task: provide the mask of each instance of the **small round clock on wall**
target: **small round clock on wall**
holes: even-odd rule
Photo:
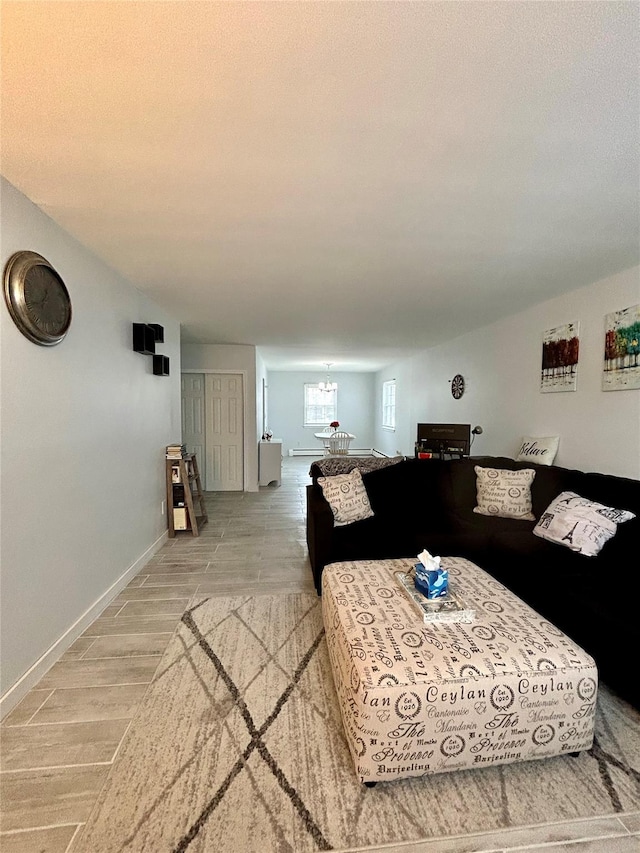
[[[54,346],[63,340],[70,326],[72,315],[72,308],[69,293],[62,279],[49,262],[43,256],[31,251],[20,251],[11,256],[5,268],[4,277],[4,296],[12,318],[21,332],[34,343],[45,346]]]
[[[459,399],[464,395],[465,384],[463,376],[458,374],[453,377],[451,384],[451,392],[454,399]]]

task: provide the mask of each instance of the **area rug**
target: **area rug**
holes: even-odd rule
[[[596,743],[589,753],[382,783],[370,790],[356,781],[343,732],[325,644],[319,599],[314,595],[295,595],[197,599],[182,618],[126,738],[77,848],[77,853],[128,851],[211,853],[293,853],[366,847],[587,817],[610,815],[640,808],[640,714],[602,687],[600,691]]]

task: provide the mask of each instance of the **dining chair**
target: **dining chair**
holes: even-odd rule
[[[329,455],[348,455],[351,438],[349,433],[342,431],[336,431],[330,436],[328,441],[329,447]]]
[[[325,456],[330,454],[329,440],[334,432],[334,430],[331,426],[327,425],[320,431],[327,435],[322,437],[323,450]]]

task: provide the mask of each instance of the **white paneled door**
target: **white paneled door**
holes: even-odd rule
[[[244,490],[243,468],[243,448],[244,444],[243,427],[244,414],[243,401],[243,378],[241,374],[205,374],[205,429],[206,435],[205,458],[205,491],[221,491]]]
[[[199,468],[203,467],[205,458],[205,391],[204,374],[183,374],[181,378],[182,441],[186,446],[188,451],[196,454]]]

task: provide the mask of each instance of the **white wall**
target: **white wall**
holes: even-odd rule
[[[377,374],[376,395],[384,378],[398,377],[398,447],[412,455],[417,422],[469,423],[482,425],[484,433],[475,440],[472,453],[514,456],[522,435],[560,435],[560,444],[556,465],[635,478],[640,478],[640,390],[601,391],[605,314],[640,303],[640,268],[636,267],[547,302],[429,350]],[[542,336],[546,330],[574,321],[580,322],[580,351],[577,386],[575,392],[540,393]],[[467,388],[458,402],[450,394],[450,381],[457,372],[464,376]],[[377,419],[376,444],[386,451],[390,446]]]
[[[164,453],[166,444],[180,436],[180,381],[179,324],[74,240],[10,184],[2,180],[2,268],[14,251],[30,249],[46,257],[66,282],[73,302],[73,321],[67,337],[56,347],[41,347],[30,342],[14,325],[4,304],[0,309],[2,401],[1,484],[2,680],[3,712],[9,709],[87,624],[166,537],[166,515],[160,514],[165,495]],[[153,376],[151,358],[132,352],[132,322],[154,322],[165,326],[165,344],[158,344],[158,351],[171,357],[170,377]]]
[[[326,380],[326,370],[322,372],[268,371],[268,424],[275,437],[283,439],[283,454],[287,454],[289,449],[317,447],[320,455],[322,451],[320,444],[314,435],[318,428],[304,427],[304,383],[315,383]],[[369,373],[341,373],[331,374],[331,379],[338,383],[337,409],[340,428],[355,435],[353,448],[369,448],[373,447],[374,425],[373,407],[375,374]]]
[[[237,372],[243,374],[245,408],[244,417],[245,436],[244,434],[245,491],[258,491],[258,442],[261,434],[258,430],[257,422],[258,418],[257,393],[256,347],[247,345],[183,344],[181,352],[182,366],[183,371],[222,372]]]

